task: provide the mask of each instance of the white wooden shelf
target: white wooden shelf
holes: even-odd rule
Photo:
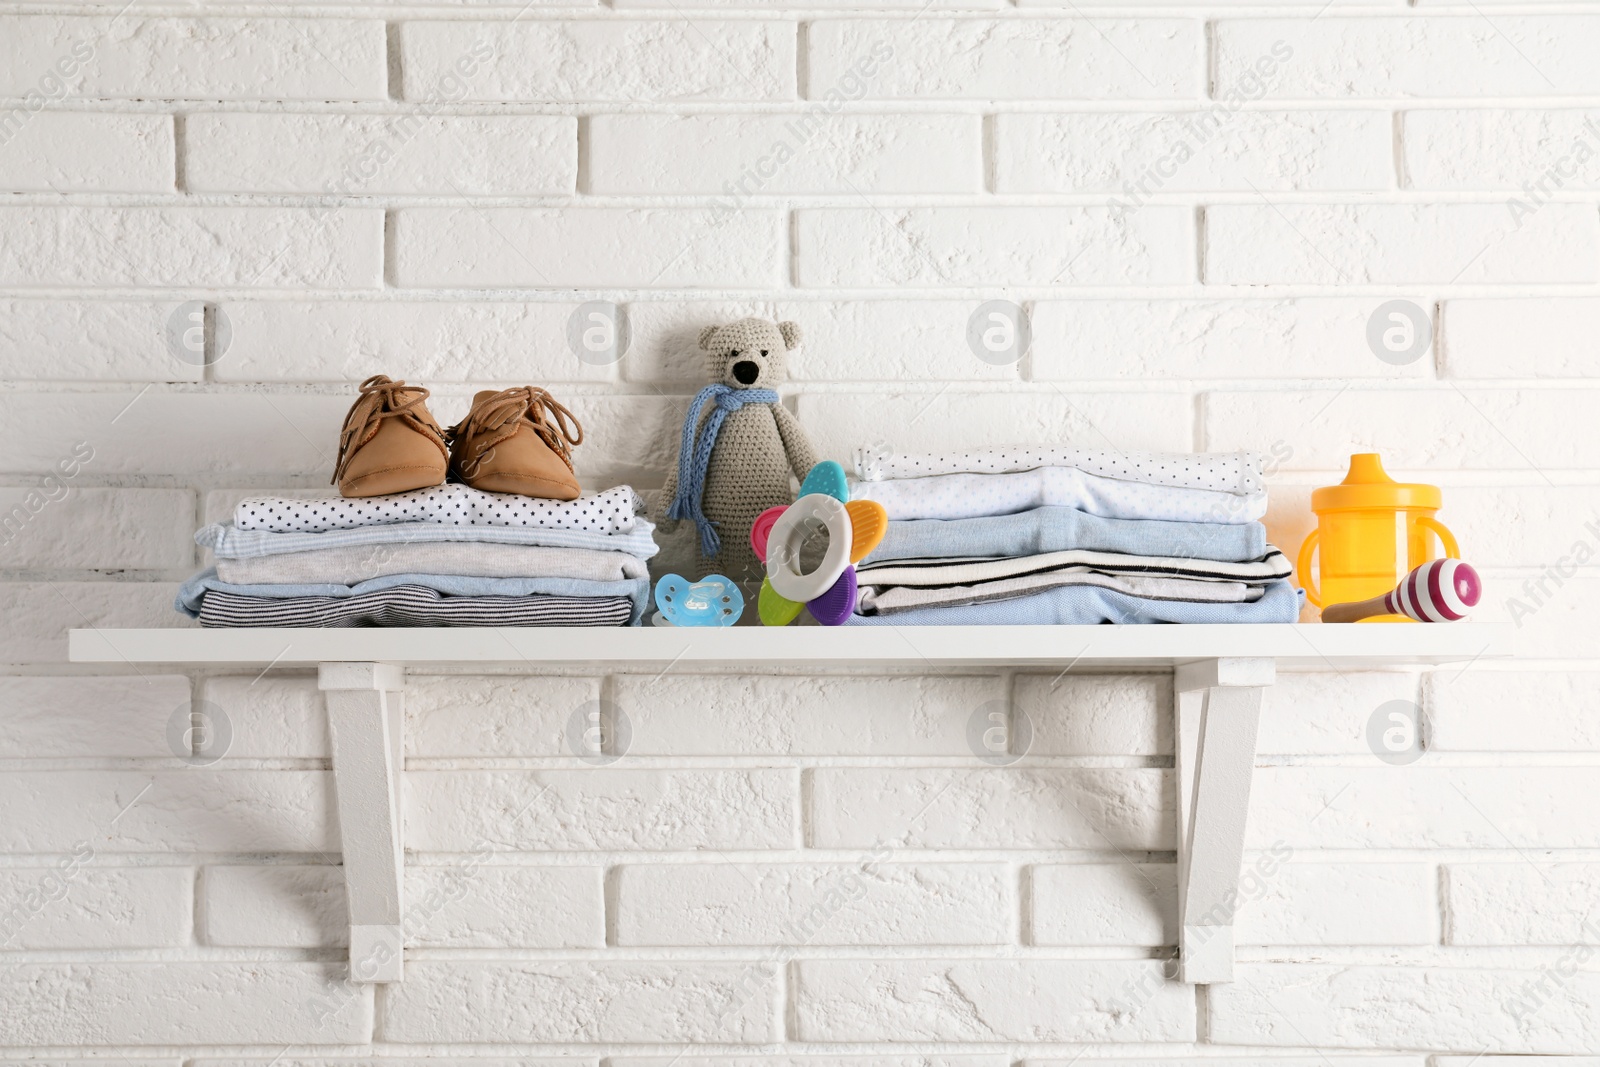
[[[316,666],[327,706],[349,904],[351,977],[360,982],[399,982],[403,972],[403,829],[401,820],[403,696],[406,667],[490,666],[717,667],[747,670],[789,666],[877,668],[1046,667],[1057,669],[1164,667],[1174,670],[1181,980],[1191,983],[1227,982],[1233,975],[1233,917],[1240,875],[1262,697],[1281,665],[1335,670],[1470,662],[1512,655],[1512,628],[1504,625],[1199,625],[720,629],[625,628],[82,629],[70,633],[70,660],[81,663],[267,668]]]

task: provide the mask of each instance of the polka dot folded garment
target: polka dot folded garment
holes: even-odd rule
[[[889,447],[868,445],[854,451],[857,474],[864,481],[917,478],[950,474],[1005,474],[1054,467],[1075,469],[1091,475],[1144,484],[1206,490],[1236,494],[1255,494],[1263,488],[1261,455],[1249,452],[1180,454],[1144,453],[1043,446],[996,447],[944,453],[898,453]]]
[[[233,515],[236,529],[283,533],[311,533],[395,524],[424,522],[463,526],[496,526],[575,530],[605,535],[630,533],[642,503],[630,486],[620,486],[568,502],[509,494],[489,493],[456,483],[371,498],[296,499],[276,497],[253,497],[239,502]]]

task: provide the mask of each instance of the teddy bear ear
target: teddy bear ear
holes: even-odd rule
[[[709,351],[709,343],[716,332],[719,328],[717,325],[711,325],[706,327],[700,332],[698,340],[699,347],[703,350]]]
[[[785,321],[777,324],[786,347],[792,349],[800,344],[803,336],[800,325],[793,321]]]

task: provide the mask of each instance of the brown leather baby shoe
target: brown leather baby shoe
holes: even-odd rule
[[[347,413],[340,439],[340,451],[333,479],[344,497],[363,498],[440,485],[445,481],[449,455],[444,433],[424,405],[430,391],[376,374],[361,383],[359,396]]]
[[[456,477],[471,487],[490,492],[511,493],[558,500],[570,500],[579,497],[579,486],[573,470],[571,447],[582,443],[582,430],[574,415],[542,388],[526,386],[497,391],[484,390],[476,394],[467,418],[450,430],[452,445],[451,464]]]

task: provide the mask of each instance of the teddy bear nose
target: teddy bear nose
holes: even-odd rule
[[[756,381],[760,373],[760,366],[753,361],[742,360],[735,363],[732,368],[732,372],[736,380],[743,385],[750,385]]]

